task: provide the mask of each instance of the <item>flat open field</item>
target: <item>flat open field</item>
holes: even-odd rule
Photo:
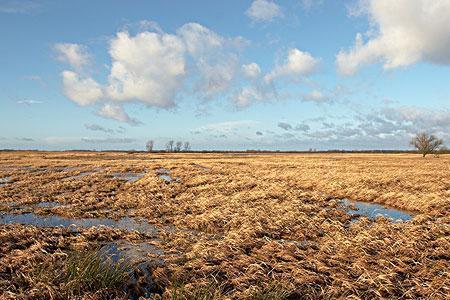
[[[152,299],[299,299],[450,299],[450,156],[423,158],[419,155],[403,154],[174,154],[55,152],[0,152],[0,299],[138,299],[139,295]],[[352,208],[341,202],[343,198],[381,204],[412,216],[410,220],[398,221],[382,217],[371,218],[354,215]],[[118,270],[123,261],[127,262],[122,276]],[[90,267],[83,272],[87,260]]]

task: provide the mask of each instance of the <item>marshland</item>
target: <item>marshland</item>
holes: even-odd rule
[[[140,299],[243,299],[449,299],[450,292],[450,155],[420,157],[416,154],[272,153],[254,154],[208,153],[49,152],[1,151],[0,159],[0,299]]]

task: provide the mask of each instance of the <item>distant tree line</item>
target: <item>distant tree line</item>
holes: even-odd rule
[[[417,150],[413,152],[419,152],[424,157],[428,154],[432,154],[436,155],[449,153],[449,149],[444,146],[444,141],[434,135],[421,132],[415,135],[409,143]],[[249,149],[245,151],[210,150],[196,151],[206,153],[210,152],[225,153],[299,153],[311,152],[322,153],[409,153],[412,151],[404,150],[341,150],[337,149],[327,150],[318,150],[310,147],[308,151],[283,151],[277,150],[273,151],[269,150],[263,150]],[[165,144],[164,152],[186,152],[191,151],[191,147],[190,142],[186,141],[186,142],[170,140]],[[148,140],[146,144],[146,152],[154,152],[154,140]]]
[[[166,143],[165,147],[165,151],[168,152],[182,152],[182,151],[186,152],[191,150],[191,147],[190,142],[186,141],[186,142],[170,140]],[[155,144],[153,140],[149,140],[146,144],[146,151],[151,152],[154,150],[154,144]]]

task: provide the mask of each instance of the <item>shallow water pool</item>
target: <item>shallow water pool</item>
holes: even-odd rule
[[[352,215],[356,215],[365,216],[372,220],[380,216],[388,218],[395,220],[407,221],[413,218],[413,214],[410,212],[401,210],[389,207],[384,206],[380,204],[352,200],[346,199],[342,199],[341,203],[348,208],[345,210]]]
[[[24,214],[0,214],[0,224],[13,224],[32,225],[38,227],[69,227],[71,226],[88,228],[93,227],[105,226],[130,231],[136,231],[143,234],[156,234],[158,231],[157,227],[147,223],[145,220],[141,220],[137,218],[133,218],[125,217],[118,220],[108,219],[110,218],[68,218],[54,215],[48,216],[44,216],[33,213],[26,213]]]

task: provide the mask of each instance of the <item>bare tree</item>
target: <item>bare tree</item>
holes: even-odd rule
[[[179,142],[176,142],[174,151],[176,152],[180,152],[182,148],[183,143],[181,141],[177,141]]]
[[[184,143],[183,150],[186,151],[190,151],[191,149],[190,143],[187,141]]]
[[[419,133],[414,137],[413,137],[410,143],[410,144],[416,148],[418,152],[422,154],[424,158],[427,154],[434,153],[442,146],[443,146],[443,140],[438,138],[437,137],[433,135],[429,135],[426,133]]]
[[[172,140],[171,140],[167,142],[166,145],[166,151],[168,152],[172,152],[173,150],[174,141]]]
[[[152,152],[153,151],[154,141],[152,140],[148,140],[150,141],[147,141],[146,145],[146,149],[148,152]]]

